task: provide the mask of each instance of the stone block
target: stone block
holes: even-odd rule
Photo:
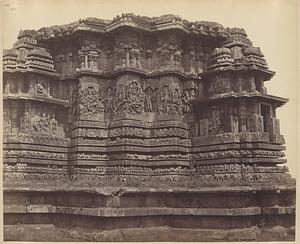
[[[256,227],[252,227],[250,228],[229,230],[227,234],[226,239],[230,241],[255,241],[257,240],[260,233],[260,230]]]

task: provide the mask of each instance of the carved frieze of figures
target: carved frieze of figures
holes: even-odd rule
[[[139,82],[134,80],[135,81],[131,81],[128,85],[121,85],[118,90],[116,109],[117,112],[121,112],[129,114],[138,114],[144,112],[144,103],[145,95],[143,90]]]
[[[54,118],[50,119],[49,115],[45,113],[43,113],[42,116],[36,115],[33,117],[32,122],[32,128],[33,132],[44,134],[55,135],[57,134],[58,127],[57,122]],[[26,122],[28,122],[27,120]]]
[[[160,93],[160,104],[159,111],[161,114],[180,115],[182,114],[182,108],[181,91],[180,86],[176,83],[173,82],[168,85],[166,83],[162,89]]]
[[[222,123],[222,111],[220,109],[216,108],[212,108],[209,113],[208,124],[209,127],[208,130],[209,135],[213,135],[215,134],[222,133],[223,132]]]
[[[87,115],[91,115],[99,113],[102,113],[104,110],[103,100],[99,95],[99,94],[95,89],[94,87],[87,87],[89,88],[81,89],[79,90],[78,94],[79,108],[80,114]]]
[[[209,94],[217,94],[226,93],[230,92],[230,82],[228,78],[220,75],[218,75],[211,81],[209,89]]]

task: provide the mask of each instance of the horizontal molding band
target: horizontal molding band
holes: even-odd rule
[[[54,206],[46,204],[41,205],[29,205],[25,206],[19,205],[4,205],[4,214],[11,213],[17,214],[20,213],[47,213],[70,214],[91,216],[108,217],[116,217],[139,216],[167,215],[179,215],[186,216],[190,215],[197,216],[247,216],[265,214],[295,214],[295,207],[269,207],[265,208],[257,207],[235,208],[179,208],[157,207],[112,208],[112,207],[89,208],[83,207],[58,206]]]

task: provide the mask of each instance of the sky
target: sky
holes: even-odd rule
[[[70,23],[82,18],[93,17],[104,19],[110,19],[123,13],[133,13],[153,17],[168,14],[174,14],[190,21],[200,20],[217,22],[226,27],[237,27],[245,29],[254,46],[260,47],[268,63],[270,69],[276,72],[272,80],[265,82],[269,94],[289,98],[288,104],[277,110],[277,116],[280,120],[281,134],[285,135],[287,151],[285,151],[291,175],[296,176],[297,154],[297,101],[297,84],[296,80],[297,66],[297,37],[296,33],[297,27],[297,0],[291,0],[176,0],[2,0],[2,31],[1,35],[3,48],[10,48],[16,40],[19,30],[23,29],[38,29],[42,27]]]

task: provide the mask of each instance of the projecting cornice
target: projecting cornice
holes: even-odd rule
[[[122,16],[118,16],[111,20],[107,20],[92,18],[81,19],[75,22],[65,25],[58,25],[50,27],[46,27],[39,29],[36,33],[36,40],[46,40],[69,36],[78,31],[85,31],[97,33],[108,33],[123,27],[129,27],[148,32],[156,32],[177,29],[189,34],[195,34],[201,36],[206,36],[212,38],[221,38],[225,39],[233,33],[238,33],[242,35],[247,36],[243,29],[233,28],[225,28],[221,25],[215,22],[199,21],[191,22],[174,15],[165,15],[158,17],[152,17],[152,18],[130,14],[122,14]]]
[[[220,24],[214,22],[200,21],[191,22],[174,15],[166,15],[151,18],[132,14],[123,14],[111,20],[105,20],[94,18],[88,18],[64,25],[58,25],[50,27],[44,27],[38,30],[28,30],[20,31],[18,38],[12,49],[5,50],[3,57],[3,68],[5,73],[24,72],[30,72],[43,73],[48,76],[59,76],[63,79],[67,77],[75,77],[79,75],[88,73],[93,75],[106,76],[116,76],[121,72],[139,74],[143,76],[158,76],[169,74],[186,78],[210,78],[223,72],[246,73],[260,77],[263,81],[270,80],[275,73],[269,70],[267,63],[259,47],[253,47],[244,29],[236,28],[225,28]]]

